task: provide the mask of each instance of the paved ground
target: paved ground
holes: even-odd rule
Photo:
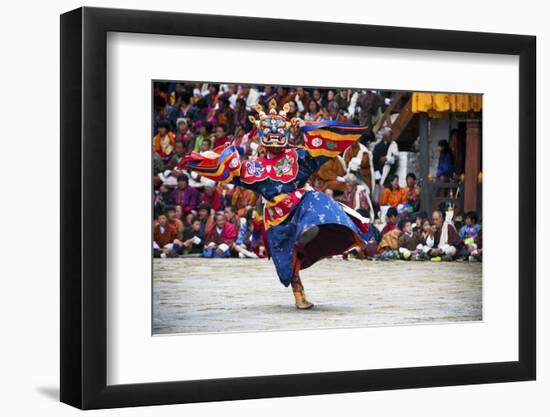
[[[482,288],[481,263],[440,263],[393,261],[323,260],[301,274],[309,298],[316,306],[311,310],[299,311],[294,308],[291,290],[282,286],[277,279],[272,262],[264,260],[244,259],[204,260],[200,258],[188,259],[154,259],[154,334],[253,331],[375,326],[433,322],[477,321],[482,319]]]

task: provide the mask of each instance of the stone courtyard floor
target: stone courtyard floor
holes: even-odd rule
[[[155,259],[153,266],[153,334],[264,331],[376,326],[473,321],[482,320],[482,263],[455,262],[371,261],[326,259],[301,272],[302,278],[309,300],[315,304],[314,309],[303,311],[295,309],[291,290],[280,285],[272,261],[256,259],[228,259],[179,258],[175,259]]]

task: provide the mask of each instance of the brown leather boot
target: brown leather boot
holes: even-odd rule
[[[295,299],[295,304],[297,309],[302,310],[313,308],[314,304],[307,301],[304,291],[303,290],[301,291],[293,291],[293,292]]]

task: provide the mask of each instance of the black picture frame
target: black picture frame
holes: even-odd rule
[[[93,8],[84,7],[61,15],[61,350],[61,401],[79,408],[88,409],[276,397],[532,380],[536,378],[536,237],[532,232],[536,227],[536,38],[532,36],[304,21],[147,11]],[[107,251],[107,170],[106,49],[108,32],[121,32],[262,40],[427,50],[519,55],[519,216],[522,220],[519,236],[519,361],[402,368],[264,376],[107,386],[106,380],[107,370]]]

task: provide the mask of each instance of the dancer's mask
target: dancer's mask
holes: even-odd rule
[[[277,104],[274,98],[269,103],[269,110],[267,114],[259,103],[256,107],[258,114],[258,120],[253,116],[249,116],[249,120],[256,126],[259,143],[267,148],[284,148],[288,146],[290,134],[290,128],[298,123],[299,119],[294,118],[289,121],[287,118],[287,114],[290,109],[288,103],[284,105],[282,109],[278,113],[276,109]]]

